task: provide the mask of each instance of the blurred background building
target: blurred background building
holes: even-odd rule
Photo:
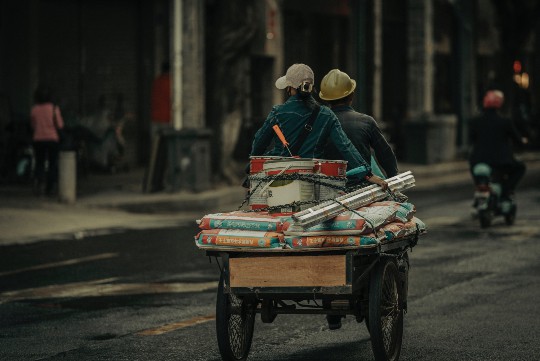
[[[0,117],[2,174],[12,171],[13,138],[24,136],[34,91],[38,84],[45,83],[52,87],[68,125],[121,122],[125,141],[124,162],[133,165],[146,165],[150,159],[150,95],[152,80],[159,74],[162,61],[170,61],[173,78],[173,124],[176,129],[209,129],[210,158],[215,179],[235,181],[237,165],[246,163],[253,135],[273,105],[284,101],[284,94],[275,89],[274,82],[294,62],[310,64],[316,74],[316,86],[331,68],[340,68],[357,80],[356,108],[375,117],[384,128],[401,162],[438,163],[462,157],[467,147],[467,120],[479,111],[479,100],[486,89],[494,87],[502,89],[508,97],[505,110],[538,145],[540,92],[540,2],[533,0],[154,0],[6,0],[0,3]]]

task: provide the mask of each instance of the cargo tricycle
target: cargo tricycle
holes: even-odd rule
[[[263,323],[271,323],[279,314],[353,315],[358,323],[364,322],[370,334],[375,361],[394,361],[399,359],[402,342],[404,313],[407,308],[407,290],[409,263],[408,253],[418,242],[418,233],[373,245],[332,248],[267,249],[216,248],[206,250],[206,255],[216,258],[221,272],[217,295],[216,312],[216,327],[219,350],[223,360],[246,360],[251,347],[255,318],[258,313]]]

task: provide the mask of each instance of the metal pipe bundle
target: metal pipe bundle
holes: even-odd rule
[[[356,209],[386,198],[389,195],[378,185],[374,184],[344,195],[333,200],[328,201],[294,214],[292,217],[295,226],[299,226],[305,229],[335,217],[347,209]],[[391,191],[400,191],[414,187],[415,181],[411,171],[407,171],[390,178],[386,180]]]

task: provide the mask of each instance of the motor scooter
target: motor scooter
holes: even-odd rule
[[[503,216],[506,225],[510,225],[514,224],[517,210],[517,207],[514,200],[509,197],[503,197],[503,174],[494,174],[492,167],[485,163],[479,163],[474,166],[472,171],[476,186],[475,188],[473,208],[473,217],[478,218],[481,227],[484,228],[491,226],[493,219],[497,216]]]

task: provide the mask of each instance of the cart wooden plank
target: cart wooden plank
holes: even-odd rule
[[[334,255],[301,256],[289,257],[285,256],[261,257],[252,257],[230,258],[229,261],[230,283],[231,287],[321,287],[343,286],[347,284],[346,275],[346,255],[342,254]]]

